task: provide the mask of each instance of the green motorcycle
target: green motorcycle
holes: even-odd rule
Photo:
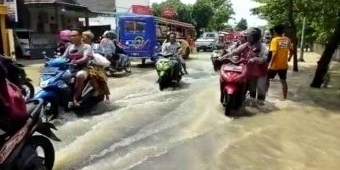
[[[158,79],[159,87],[159,88],[161,91],[165,89],[170,87],[173,88],[178,85],[182,77],[181,72],[181,66],[176,57],[172,54],[165,54],[167,55],[162,54],[158,54],[160,57],[158,61],[156,63],[156,70],[159,77]]]

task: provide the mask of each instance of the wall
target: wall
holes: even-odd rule
[[[39,21],[38,17],[40,12],[44,12],[46,14],[46,18],[43,18],[44,22],[44,29],[45,33],[57,33],[60,29],[64,29],[68,27],[77,27],[78,18],[76,14],[75,14],[71,11],[62,12],[58,7],[57,12],[55,8],[50,8],[46,7],[42,9],[43,8],[35,8],[31,7],[33,8],[29,8],[30,16],[30,29],[36,31],[38,30],[37,25]],[[50,28],[51,24],[55,24],[56,28],[55,27],[56,30]]]
[[[89,19],[89,25],[92,26],[110,25],[111,25],[111,29],[114,29],[115,27],[115,17],[106,17],[98,16],[100,17],[90,18]]]
[[[314,52],[315,52],[321,55],[323,53],[325,46],[324,44],[316,43],[313,44]],[[337,49],[334,53],[333,55],[333,59],[337,61],[340,61],[340,44]]]

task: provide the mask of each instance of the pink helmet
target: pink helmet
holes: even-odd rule
[[[71,31],[69,30],[63,30],[61,31],[60,31],[59,35],[59,39],[62,41],[70,41],[70,35]]]

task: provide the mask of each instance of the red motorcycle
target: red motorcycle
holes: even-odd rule
[[[245,98],[246,80],[247,60],[242,58],[241,59],[234,57],[230,58],[232,59],[226,59],[222,62],[225,63],[221,66],[220,73],[220,90],[221,92],[220,101],[225,108],[225,115],[229,116],[230,115],[232,110],[238,110],[242,105]]]

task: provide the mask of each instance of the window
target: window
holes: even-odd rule
[[[145,32],[146,23],[138,21],[126,21],[125,20],[124,25],[125,32]]]
[[[215,34],[209,33],[207,35],[206,33],[206,38],[215,38]]]

